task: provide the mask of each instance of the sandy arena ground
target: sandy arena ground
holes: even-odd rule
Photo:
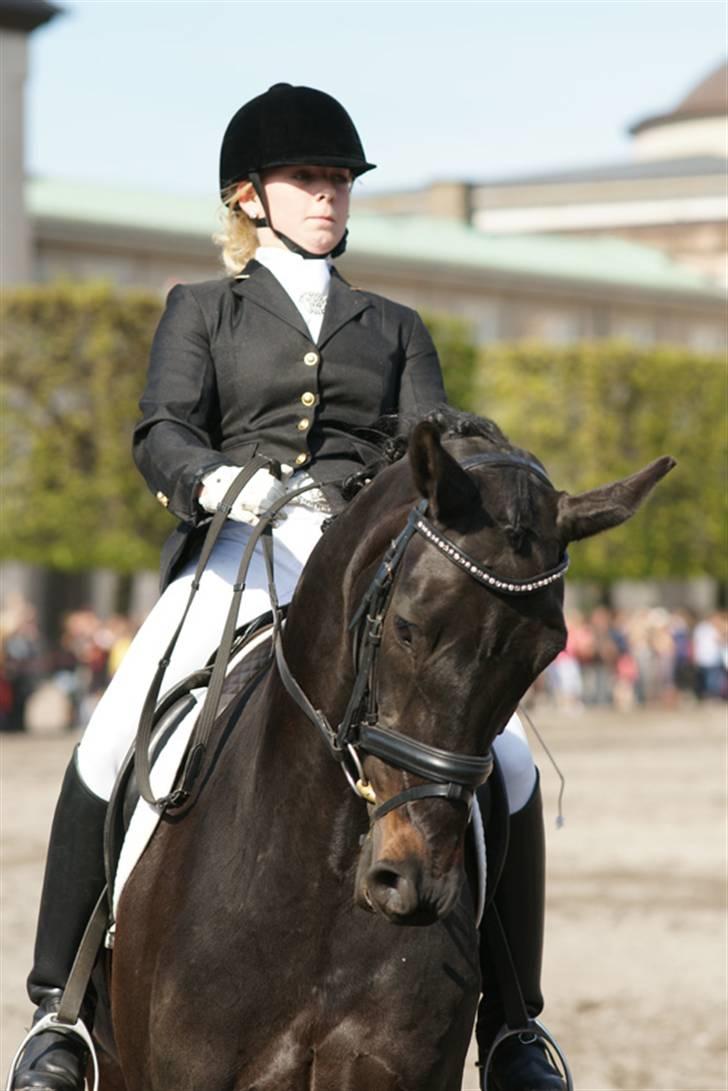
[[[647,710],[624,716],[607,710],[566,716],[546,707],[536,717],[567,778],[564,829],[555,830],[557,779],[534,743],[543,774],[549,847],[548,930],[544,981],[548,1007],[543,1017],[569,1055],[578,1091],[726,1091],[726,708],[689,706],[676,710]],[[36,728],[30,736],[2,736],[1,818],[2,876],[2,947],[0,1064],[3,1078],[29,1012],[22,985],[29,965],[45,846],[56,794],[76,736]],[[463,1091],[478,1088],[474,1068],[467,1068]]]

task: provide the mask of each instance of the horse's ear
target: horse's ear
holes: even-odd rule
[[[430,513],[440,522],[446,523],[472,505],[479,503],[479,493],[472,479],[442,446],[439,430],[434,424],[424,421],[417,424],[413,430],[408,447],[409,457],[415,484],[421,495],[428,500]]]
[[[557,514],[557,527],[563,544],[591,536],[623,523],[633,515],[658,482],[677,464],[670,456],[663,456],[636,473],[621,480],[575,496],[563,493],[559,496]]]

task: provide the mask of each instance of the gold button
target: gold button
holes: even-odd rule
[[[307,418],[303,418],[298,421],[297,427],[299,431],[305,431],[310,427],[310,422]]]
[[[301,465],[307,461],[308,455],[305,453],[301,453],[296,457],[295,462],[296,465]]]
[[[159,503],[164,507],[168,507],[169,501],[167,496],[163,492],[159,491],[156,494],[156,498]]]
[[[307,352],[304,357],[304,363],[308,366],[315,366],[319,361],[319,355],[314,352]]]
[[[308,407],[312,406],[315,402],[315,394],[311,392],[305,392],[301,397],[301,401],[303,405]]]

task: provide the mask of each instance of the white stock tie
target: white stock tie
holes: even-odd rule
[[[331,274],[327,259],[306,259],[290,251],[272,247],[260,247],[256,252],[255,259],[267,267],[273,274],[293,301],[307,325],[313,341],[317,341],[320,333],[327,300]]]

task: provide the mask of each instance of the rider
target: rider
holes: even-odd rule
[[[356,178],[371,168],[351,119],[338,101],[318,90],[279,83],[237,110],[226,131],[221,150],[220,185],[226,217],[219,241],[230,277],[172,289],[152,346],[150,369],[134,439],[135,460],[156,498],[181,521],[162,552],[162,595],[140,630],[96,710],[66,772],[53,823],[28,990],[38,1018],[57,1009],[82,932],[105,882],[102,849],[104,817],[117,772],[131,743],[161,650],[168,644],[183,612],[205,528],[230,484],[254,453],[270,458],[269,468],[259,468],[236,499],[212,554],[164,679],[169,687],[203,664],[216,647],[243,549],[259,515],[286,492],[310,481],[319,486],[292,502],[273,530],[279,601],[290,602],[297,579],[336,500],[327,484],[360,468],[367,455],[352,432],[388,412],[411,418],[446,401],[438,359],[429,335],[416,312],[377,295],[349,287],[331,262],[345,250],[351,187]],[[511,819],[510,844],[497,895],[530,1015],[539,1014],[544,871],[542,815],[537,773],[520,725],[514,719],[494,745],[504,773]],[[46,1029],[27,1044],[12,1085],[18,1091],[81,1091],[87,1055],[81,1040]],[[538,1041],[524,1036],[509,1040],[497,1049],[490,1083],[499,1091],[558,1091],[564,1086]],[[239,624],[269,608],[265,564],[256,551],[240,607]],[[505,1016],[497,988],[491,987],[479,1010],[477,1034],[483,1060]],[[486,941],[482,941],[484,976],[493,981]],[[93,1018],[93,997],[87,996],[83,1014],[87,1023]]]

